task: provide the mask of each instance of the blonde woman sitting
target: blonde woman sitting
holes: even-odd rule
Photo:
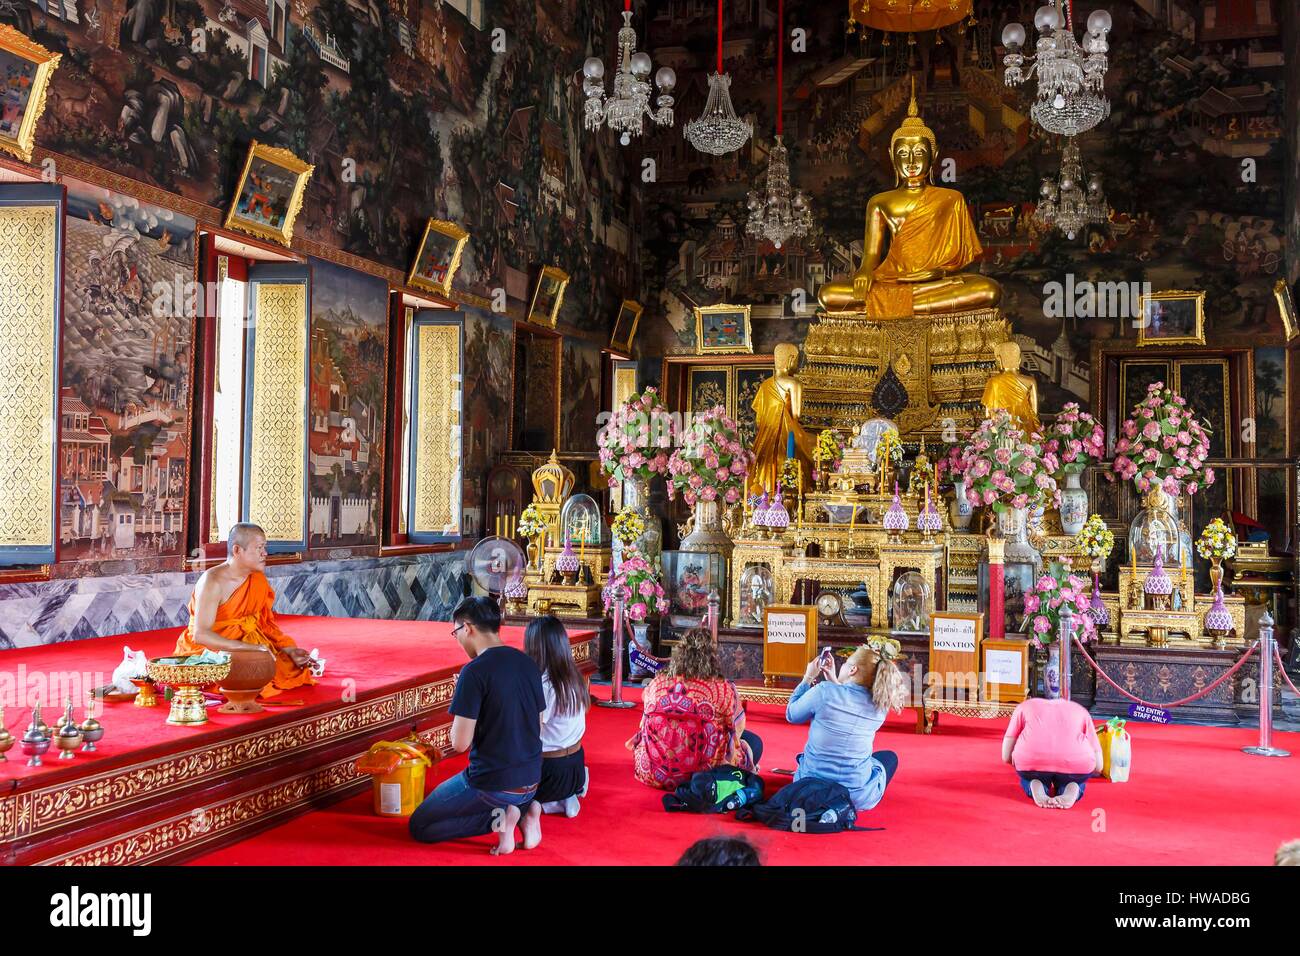
[[[807,743],[799,758],[794,780],[813,777],[834,781],[848,789],[858,810],[870,810],[879,803],[898,766],[898,756],[892,751],[873,751],[874,736],[890,709],[900,711],[909,701],[907,680],[897,662],[902,653],[898,641],[876,638],[854,651],[836,671],[834,658],[823,655],[813,661],[787,705],[786,718],[791,724],[811,723]]]

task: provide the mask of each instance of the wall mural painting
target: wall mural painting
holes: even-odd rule
[[[1032,5],[976,0],[977,26],[936,45],[934,34],[917,34],[914,48],[898,36],[885,48],[878,30],[843,36],[843,8],[827,4],[798,12],[809,39],[808,54],[786,57],[785,142],[789,149],[792,185],[808,193],[815,221],[811,234],[775,246],[745,236],[747,189],[765,166],[774,127],[774,8],[755,0],[725,6],[731,97],[755,128],[753,145],[717,160],[689,148],[678,130],[654,131],[645,142],[657,165],[658,184],[646,193],[646,318],[643,354],[687,354],[696,350],[693,308],[723,302],[752,304],[755,352],[770,353],[777,341],[802,342],[821,282],[857,268],[867,197],[892,186],[885,150],[906,109],[911,76],[917,80],[923,117],[937,135],[941,162],[950,158],[952,178],[942,182],[966,195],[985,250],[979,269],[1000,280],[1004,306],[1046,409],[1074,400],[1090,405],[1089,345],[1098,338],[1135,342],[1134,317],[1142,288],[1204,290],[1208,345],[1282,335],[1270,285],[1284,273],[1282,66],[1296,76],[1276,23],[1256,4],[1218,5],[1218,22],[1197,22],[1179,6],[1153,18],[1135,0],[1114,0],[1108,88],[1113,113],[1099,127],[1079,138],[1085,174],[1099,173],[1108,202],[1107,220],[1071,239],[1032,220],[1041,180],[1059,172],[1061,145],[1029,122],[1027,93],[1004,86],[998,37],[1005,22],[1032,12]],[[649,50],[665,44],[677,50],[679,116],[699,115],[716,26],[713,7],[649,0]],[[1253,160],[1252,176],[1242,176],[1245,159]]]
[[[579,339],[566,338],[563,345],[561,375],[561,450],[572,452],[596,452],[597,418],[601,411],[602,352],[599,345]]]
[[[464,507],[467,511],[484,508],[486,491],[483,483],[499,452],[507,449],[512,390],[512,353],[514,342],[513,321],[508,317],[486,310],[466,308],[464,312],[464,356],[465,388],[463,410]]]
[[[371,546],[378,542],[383,467],[388,285],[384,280],[312,258],[310,365],[309,496],[309,547]]]
[[[64,282],[63,362],[61,388],[59,557],[63,561],[152,558],[183,553],[189,448],[193,318],[185,314],[186,284],[195,280],[194,220],[84,183],[69,180]]]
[[[585,328],[601,328],[639,284],[639,211],[621,151],[610,136],[582,132],[582,91],[571,79],[617,18],[615,8],[602,0],[506,0],[493,4],[489,22],[483,4],[418,0],[73,0],[38,5],[19,0],[0,9],[0,18],[64,55],[37,138],[40,145],[204,203],[226,208],[251,140],[285,148],[316,166],[294,234],[406,271],[428,217],[456,221],[472,234],[454,288],[486,296],[499,286],[523,308],[531,292],[527,277],[541,261],[556,265],[573,276],[559,320]],[[503,27],[510,43],[502,56],[490,49],[493,27]]]
[[[1285,369],[1286,363],[1286,350],[1282,348],[1256,348],[1254,352],[1256,443],[1255,455],[1259,457],[1276,458],[1284,457],[1286,453],[1286,419],[1288,400]]]

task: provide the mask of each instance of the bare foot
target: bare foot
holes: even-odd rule
[[[1064,789],[1060,795],[1056,798],[1058,807],[1065,809],[1071,808],[1077,801],[1080,795],[1079,786],[1071,781]]]
[[[523,849],[530,850],[539,845],[542,839],[541,825],[540,821],[542,808],[540,803],[534,801],[529,804],[527,809],[520,820],[520,827],[523,839],[522,843]]]
[[[520,821],[520,811],[517,806],[512,805],[502,808],[502,814],[493,826],[498,826],[498,845],[490,850],[491,855],[506,855],[512,853],[515,848],[515,830]]]
[[[1037,806],[1044,808],[1050,807],[1052,799],[1048,795],[1042,782],[1038,780],[1032,780],[1030,783],[1031,794]]]

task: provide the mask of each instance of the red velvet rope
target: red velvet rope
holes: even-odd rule
[[[783,131],[783,54],[785,38],[784,21],[784,0],[778,0],[778,19],[777,42],[778,62],[777,91],[777,113],[776,120],[777,136],[781,135]]]
[[[1273,649],[1276,663],[1284,681],[1297,696],[1300,696],[1300,691],[1292,681],[1286,671],[1278,646],[1275,643]]]
[[[723,72],[723,4],[722,0],[718,0],[717,9],[717,72],[720,76]]]
[[[1176,707],[1198,699],[1208,694],[1239,670],[1259,646],[1258,639],[1232,667],[1212,683],[1196,694],[1176,701],[1165,703],[1154,703],[1143,700],[1131,694],[1112,680],[1089,654],[1086,648],[1076,636],[1074,642],[1093,669],[1113,688],[1125,697],[1141,705],[1163,709]]]

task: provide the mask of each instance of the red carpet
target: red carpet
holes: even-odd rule
[[[795,865],[978,864],[1137,865],[1271,865],[1277,844],[1300,836],[1294,793],[1299,757],[1277,759],[1246,756],[1239,748],[1257,740],[1256,730],[1131,724],[1134,757],[1132,778],[1122,785],[1095,778],[1080,804],[1069,811],[1037,809],[1022,793],[1012,770],[999,762],[1001,737],[1007,722],[944,718],[939,734],[916,736],[912,712],[892,717],[877,737],[877,749],[893,749],[900,755],[900,769],[883,802],[859,822],[885,831],[798,836],[723,817],[665,813],[660,793],[635,783],[623,741],[636,730],[640,710],[591,709],[585,743],[592,788],[577,819],[544,816],[542,846],[499,860],[489,855],[490,835],[431,847],[410,841],[404,820],[373,816],[370,794],[298,818],[237,845],[197,858],[200,865],[669,865],[697,838],[742,833],[758,846],[765,863]],[[751,706],[748,726],[764,739],[763,768],[792,767],[807,728],[787,726],[779,709]],[[464,766],[462,757],[441,764],[429,787]],[[1278,744],[1300,755],[1300,734],[1278,734]],[[789,779],[765,773],[771,788]]]
[[[306,649],[318,648],[326,663],[325,675],[317,685],[286,692],[281,699],[303,701],[303,706],[268,707],[256,715],[227,715],[209,707],[209,722],[194,728],[166,725],[168,705],[162,700],[156,708],[137,708],[130,702],[103,703],[99,718],[107,730],[95,753],[78,753],[74,760],[61,761],[53,747],[43,759],[43,767],[29,768],[18,744],[0,764],[0,780],[13,787],[78,775],[125,760],[139,760],[175,747],[246,732],[252,721],[296,719],[315,710],[338,708],[340,700],[362,700],[396,685],[415,682],[430,674],[458,669],[467,659],[450,633],[450,623],[294,616],[279,616],[284,631]],[[51,726],[62,713],[64,693],[74,693],[74,717],[82,720],[85,688],[106,684],[122,659],[124,643],[152,658],[172,653],[179,629],[171,628],[18,650],[0,651],[0,700],[10,732],[20,738],[30,719],[29,695],[42,702],[43,718]],[[523,628],[511,627],[502,629],[502,638],[515,646],[522,646]]]

